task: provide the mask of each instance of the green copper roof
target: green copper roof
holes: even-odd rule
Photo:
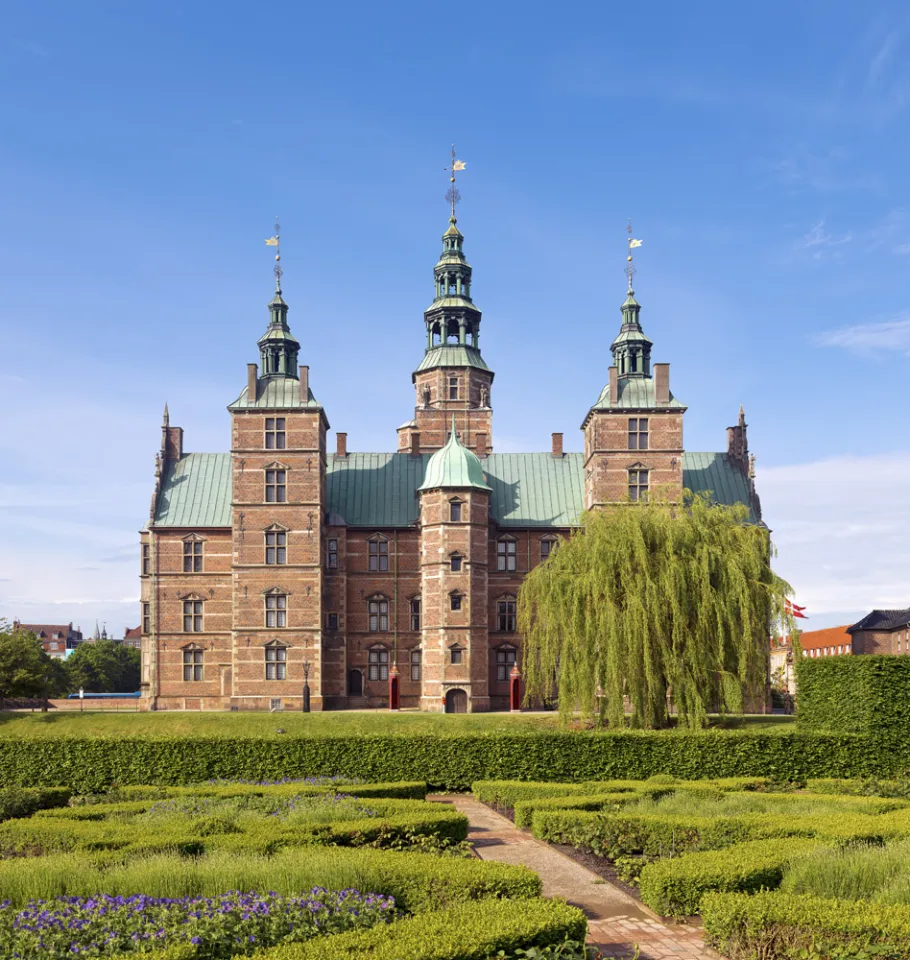
[[[185,527],[231,527],[231,498],[232,486],[230,454],[212,454],[190,453],[166,465],[156,508],[154,523],[158,526]]]
[[[576,525],[583,510],[583,455],[575,452],[557,458],[548,453],[491,454],[481,461],[485,481],[491,489],[491,518],[501,527],[528,528],[568,528]],[[418,489],[422,484],[430,455],[414,456],[404,453],[351,453],[345,457],[327,456],[326,512],[339,514],[349,526],[373,528],[409,527],[418,517]],[[155,525],[198,528],[231,526],[231,454],[187,454],[165,470],[155,518]],[[711,491],[717,504],[750,503],[748,479],[722,452],[686,452],[683,457],[683,486],[698,492]]]
[[[471,367],[485,370],[489,369],[482,357],[479,349],[469,345],[455,344],[435,346],[427,350],[415,373],[438,367]]]
[[[255,401],[250,402],[247,387],[244,387],[238,399],[228,406],[228,410],[251,409],[306,409],[317,410],[321,408],[314,397],[312,391],[308,391],[307,401],[301,402],[300,381],[292,377],[277,376],[266,380],[259,379],[259,395]]]
[[[453,416],[451,433],[446,444],[432,455],[427,464],[424,478],[419,490],[447,489],[474,489],[489,492],[490,488],[485,480],[483,468],[479,459],[474,453],[459,442],[455,428],[455,421]]]
[[[653,378],[633,377],[627,379],[620,377],[618,383],[618,401],[614,406],[610,402],[610,392],[609,383],[605,385],[598,399],[591,409],[626,409],[633,410],[660,408],[658,409],[687,409],[671,392],[669,404],[657,404],[655,397],[655,388]]]

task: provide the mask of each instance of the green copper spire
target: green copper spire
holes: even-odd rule
[[[299,343],[291,332],[287,321],[288,305],[282,297],[281,278],[283,274],[280,252],[280,225],[276,220],[274,236],[266,241],[267,245],[276,247],[274,272],[275,278],[275,294],[268,305],[270,320],[266,332],[258,340],[261,362],[261,377],[284,377],[299,378],[297,361],[299,350]]]
[[[478,457],[459,442],[456,431],[455,418],[453,414],[450,435],[447,443],[433,454],[428,462],[424,479],[418,490],[423,491],[438,489],[475,489],[487,492],[492,491],[485,479],[482,465]]]
[[[650,370],[652,341],[645,335],[640,323],[640,305],[635,298],[632,282],[635,272],[632,250],[640,246],[643,241],[633,238],[630,219],[628,227],[629,243],[626,272],[628,280],[627,296],[621,307],[622,321],[620,331],[610,347],[620,378],[650,377]]]

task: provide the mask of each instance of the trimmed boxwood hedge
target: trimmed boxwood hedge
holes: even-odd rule
[[[558,732],[534,735],[370,736],[328,738],[116,738],[0,739],[0,784],[27,786],[67,786],[82,792],[96,792],[115,784],[148,784],[183,785],[217,779],[277,780],[288,776],[347,775],[370,781],[423,780],[435,788],[463,790],[478,780],[501,779],[580,782],[646,778],[658,773],[688,779],[727,777],[769,777],[781,780],[804,780],[809,777],[897,776],[910,766],[910,739],[904,736],[808,733],[756,733],[735,731],[679,732],[628,731],[613,733]]]
[[[910,733],[910,658],[881,655],[866,655],[853,657],[797,658],[798,716],[800,727],[866,734],[886,733],[891,738]],[[857,775],[851,771],[842,776]]]
[[[66,807],[72,795],[72,790],[61,787],[34,788],[8,787],[0,790],[0,821],[15,818],[28,817],[38,811],[58,807]]]
[[[827,956],[835,950],[859,951],[871,947],[882,949],[874,955],[882,960],[910,957],[910,906],[886,906],[864,901],[848,901],[773,892],[753,894],[717,893],[705,895],[701,903],[701,914],[707,941],[725,956],[792,958],[807,956],[801,952],[814,946],[820,956]]]

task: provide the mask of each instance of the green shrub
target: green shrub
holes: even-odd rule
[[[366,781],[383,782],[415,778],[444,789],[466,789],[476,782],[492,778],[583,783],[647,777],[660,773],[691,780],[709,777],[771,777],[781,781],[799,781],[811,776],[891,777],[910,767],[910,738],[899,735],[752,733],[744,731],[710,731],[702,733],[625,731],[612,733],[557,732],[530,735],[392,736],[247,738],[208,737],[186,738],[0,738],[0,783],[25,786],[65,785],[84,793],[96,793],[114,784],[185,785],[215,779],[277,780],[285,777],[349,775],[355,772]]]
[[[571,810],[597,811],[607,809],[616,809],[621,805],[628,802],[636,796],[631,793],[604,793],[591,796],[575,796],[553,797],[519,801],[514,803],[514,822],[517,828],[531,828],[533,816],[536,811]]]
[[[0,789],[0,821],[15,818],[27,817],[40,810],[56,807],[66,806],[72,795],[72,791],[66,788],[59,787],[41,788],[24,788],[15,786]]]
[[[213,854],[199,859],[162,855],[140,858],[124,856],[69,854],[0,860],[0,901],[8,899],[18,906],[31,899],[48,899],[59,896],[84,896],[103,891],[111,895],[147,894],[158,897],[213,896],[229,890],[272,890],[286,896],[319,886],[337,890],[351,888],[394,896],[397,904],[409,914],[485,898],[530,898],[540,896],[541,881],[529,868],[491,862],[364,849],[312,848],[302,858],[298,850],[286,849],[272,857]]]
[[[763,892],[758,894],[722,893],[707,894],[701,902],[701,914],[707,941],[724,955],[749,960],[839,955],[856,956],[860,951],[876,948],[884,952],[874,954],[880,958],[893,957],[897,960],[910,956],[910,907],[880,905],[868,903],[783,894],[779,892]]]
[[[487,900],[444,911],[429,913],[367,930],[323,938],[313,943],[274,948],[255,955],[254,960],[395,960],[486,960],[500,950],[510,952],[520,948],[543,947],[567,940],[584,940],[588,923],[581,911],[558,900],[491,901]]]
[[[820,840],[787,838],[747,842],[719,850],[687,853],[675,858],[659,860],[645,865],[640,874],[640,892],[642,901],[650,908],[665,916],[687,916],[697,914],[702,897],[709,892],[754,892],[779,886],[785,869],[792,860],[806,856],[819,847]]]
[[[320,784],[292,783],[269,784],[227,783],[206,783],[178,786],[144,785],[116,787],[106,798],[103,794],[93,796],[93,802],[116,802],[147,799],[158,800],[183,796],[212,797],[272,796],[279,795],[318,795],[342,793],[362,798],[410,799],[425,800],[427,792],[427,783],[422,781],[397,781],[388,783],[350,784]]]
[[[870,656],[797,659],[798,719],[800,727],[869,734],[884,733],[890,737],[903,736],[910,732],[910,658],[881,655]]]

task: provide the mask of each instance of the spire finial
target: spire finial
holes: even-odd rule
[[[631,218],[629,218],[627,227],[628,239],[628,246],[627,265],[625,271],[628,281],[628,293],[633,295],[633,277],[636,271],[633,261],[632,250],[642,245],[642,240],[634,238]]]
[[[265,240],[267,246],[276,248],[274,272],[276,283],[276,294],[281,294],[281,278],[283,271],[281,266],[280,243],[280,224],[277,215],[274,228],[275,232],[273,236]]]
[[[458,444],[458,441],[456,429],[456,417],[454,413],[452,414],[451,431],[451,438],[455,444]]]
[[[167,427],[169,424],[169,414],[167,401],[164,406],[163,417],[163,426]]]
[[[450,187],[446,194],[446,200],[450,202],[451,206],[451,222],[456,223],[455,209],[456,205],[460,200],[461,196],[456,186],[456,172],[466,170],[466,162],[456,159],[456,152],[454,142],[451,146],[451,165],[445,169],[450,173]]]

